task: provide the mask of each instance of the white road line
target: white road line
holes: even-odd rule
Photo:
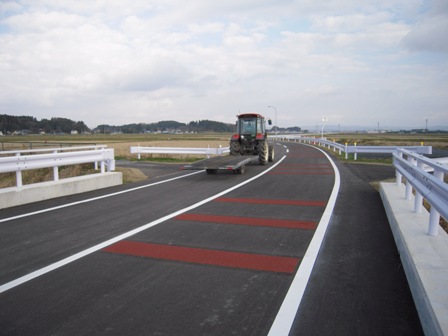
[[[340,186],[340,174],[335,164],[329,156],[321,149],[311,146],[319,150],[324,153],[332,165],[335,173],[335,179],[332,192],[328,202],[315,233],[289,289],[280,309],[270,329],[268,336],[288,336],[302,299],[318,254],[336,202]]]
[[[27,282],[40,276],[50,272],[102,249],[119,241],[127,238],[140,232],[193,209],[224,195],[249,183],[257,179],[273,169],[284,160],[286,156],[283,156],[279,161],[259,174],[241,183],[219,193],[204,200],[185,208],[151,222],[113,238],[66,258],[26,275],[0,286],[0,293],[4,292]]]
[[[69,203],[54,207],[50,208],[43,209],[38,211],[27,213],[11,217],[0,219],[0,223],[17,219],[31,216],[56,210],[72,206],[90,202],[122,194],[134,191],[141,189],[150,187],[164,183],[170,182],[179,179],[187,177],[196,174],[201,173],[204,171],[195,172],[180,176],[161,181],[142,186],[124,190],[117,192],[96,197],[75,202]]]

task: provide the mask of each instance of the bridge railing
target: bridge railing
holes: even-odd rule
[[[348,159],[348,154],[354,154],[354,160],[357,160],[358,153],[389,154],[393,154],[398,147],[396,146],[357,146],[355,143],[354,145],[342,144],[330,141],[324,138],[320,138],[308,137],[297,135],[275,135],[277,136],[270,135],[269,138],[279,141],[293,141],[297,142],[313,144],[318,145],[332,149],[334,151],[338,150],[340,155],[344,152],[345,154],[345,159]],[[421,154],[432,154],[432,146],[401,146],[398,148],[402,148]]]
[[[437,161],[417,154],[405,149],[398,149],[393,155],[394,161],[394,165],[396,169],[396,184],[401,186],[402,177],[406,178],[405,199],[411,199],[413,188],[415,192],[414,213],[421,213],[424,199],[431,205],[428,230],[428,234],[434,236],[438,234],[439,226],[440,216],[447,220],[448,218],[448,184],[444,183],[444,177],[448,172],[448,166]],[[427,172],[424,166],[430,166],[433,170],[433,175]]]
[[[59,172],[58,167],[62,166],[89,163],[94,163],[97,170],[100,162],[101,169],[101,173],[105,173],[107,167],[108,172],[115,170],[115,166],[114,149],[106,149],[104,144],[96,146],[87,146],[60,148],[53,148],[26,150],[4,151],[0,151],[0,173],[5,173],[16,172],[16,186],[21,188],[23,184],[22,177],[22,171],[45,168],[53,168],[53,175],[54,181],[59,181]]]
[[[141,159],[141,154],[183,154],[188,155],[186,154],[199,155],[205,155],[208,159],[212,155],[220,155],[231,152],[230,151],[229,147],[225,147],[211,148],[210,147],[206,148],[188,148],[166,147],[150,147],[134,146],[130,146],[130,154],[137,154],[139,159]]]

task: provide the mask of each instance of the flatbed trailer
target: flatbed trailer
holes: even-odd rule
[[[236,156],[226,155],[224,156],[219,156],[199,161],[189,165],[184,166],[183,169],[188,170],[205,170],[209,174],[215,174],[219,171],[232,171],[236,174],[243,174],[245,169],[245,165],[251,163],[254,158],[258,158],[255,156]]]

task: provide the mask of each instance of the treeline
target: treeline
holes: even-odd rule
[[[231,133],[235,132],[235,124],[226,123],[208,120],[192,121],[188,123],[182,123],[175,121],[161,121],[154,123],[138,123],[116,126],[106,124],[100,125],[91,130],[87,127],[83,121],[75,121],[64,118],[55,118],[38,120],[30,116],[12,116],[11,115],[0,115],[0,134],[6,135],[9,134],[37,134],[41,133],[50,134],[69,134],[75,131],[79,134],[88,133],[88,132],[108,134],[119,133],[129,134],[146,133],[187,133],[200,132]],[[272,127],[271,132],[301,132],[301,127],[279,128]]]
[[[0,115],[0,130],[4,135],[9,134],[32,134],[45,133],[47,134],[70,133],[75,130],[79,133],[89,132],[91,130],[81,121],[75,121],[64,118],[55,118],[38,120],[34,117],[28,116],[13,116],[2,114],[4,115]]]
[[[166,132],[170,133],[211,132],[225,132],[227,133],[234,132],[235,128],[234,124],[228,124],[209,120],[193,121],[187,124],[174,121],[162,121],[155,123],[146,123],[130,124],[119,126],[108,125],[106,124],[100,125],[91,130],[81,121],[75,121],[64,118],[55,118],[38,120],[34,117],[28,116],[13,116],[4,114],[0,116],[0,130],[4,135],[11,134],[37,134],[41,133],[50,134],[69,134],[76,130],[80,134],[90,132],[111,134],[112,133],[149,133]]]
[[[207,120],[203,120],[199,121],[192,121],[189,123],[182,123],[175,121],[162,121],[155,123],[147,123],[129,124],[121,126],[113,126],[105,124],[100,125],[93,130],[94,132],[103,133],[160,133],[178,133],[205,132],[231,133],[235,131],[235,125],[219,122]]]

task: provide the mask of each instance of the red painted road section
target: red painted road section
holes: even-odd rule
[[[264,199],[242,198],[228,198],[223,197],[213,200],[216,202],[243,203],[256,204],[264,204],[281,205],[304,206],[309,206],[324,207],[327,203],[323,201],[297,200],[289,200],[283,199],[285,200],[275,199]]]
[[[246,217],[230,216],[197,214],[189,213],[185,213],[174,218],[180,220],[186,221],[205,222],[211,223],[230,224],[237,225],[258,226],[280,228],[303,229],[316,229],[317,225],[316,222],[310,221],[289,220],[279,219],[270,219],[264,218]]]
[[[294,273],[300,260],[299,258],[275,256],[233,252],[186,247],[147,243],[125,240],[112,245],[104,249],[105,252],[151,258],[209,265],[237,268],[284,273]]]

